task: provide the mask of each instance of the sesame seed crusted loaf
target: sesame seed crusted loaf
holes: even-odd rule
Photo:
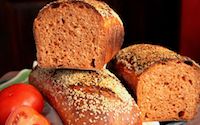
[[[136,44],[138,45],[133,45],[121,50],[116,56],[114,60],[113,59],[115,70],[119,76],[123,78],[127,83],[129,87],[131,87],[135,94],[137,98],[137,103],[141,111],[142,121],[162,121],[185,120],[190,120],[194,118],[197,112],[200,102],[200,66],[190,59],[182,56],[166,48],[160,46],[147,44]]]
[[[29,77],[29,81],[43,93],[50,103],[56,110],[59,114],[65,125],[140,125],[142,124],[140,116],[140,112],[133,98],[129,94],[116,77],[107,70],[88,71],[74,70],[52,69],[44,69],[38,67],[32,71]]]
[[[170,50],[161,46],[148,44],[137,44],[130,46],[124,49],[120,50],[116,56],[116,60],[119,62],[123,63],[128,69],[136,71],[134,72],[139,75],[140,74],[147,68],[151,65],[155,63],[156,62],[164,60],[172,59],[176,59],[181,58],[181,56],[173,51]]]
[[[62,0],[58,1],[55,1],[47,5],[40,10],[37,17],[34,21],[33,28],[34,32],[34,36],[36,44],[38,65],[43,68],[60,68],[83,69],[102,69],[105,64],[119,51],[123,42],[124,34],[124,30],[122,22],[119,17],[106,3],[94,0]]]

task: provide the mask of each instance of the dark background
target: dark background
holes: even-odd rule
[[[162,45],[167,47],[184,55],[189,56],[195,60],[200,63],[200,1],[198,0],[132,0],[105,0],[120,16],[124,24],[126,33],[124,42],[123,47],[133,44],[138,43],[150,43]],[[31,68],[33,60],[36,60],[36,53],[33,35],[32,30],[32,23],[38,12],[44,5],[51,1],[37,0],[1,0],[0,3],[0,76],[9,71],[20,70],[26,68]]]

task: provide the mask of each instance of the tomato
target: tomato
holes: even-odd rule
[[[27,106],[22,106],[18,107],[15,111],[11,113],[6,121],[5,125],[50,125],[47,119],[32,108]]]
[[[29,106],[35,109],[36,111],[41,112],[44,106],[44,101],[42,96],[38,90],[34,87],[32,85],[19,83],[20,84],[16,84],[4,89],[5,90],[0,91],[0,125],[4,125],[5,122],[10,113],[16,109],[18,107],[22,105]]]

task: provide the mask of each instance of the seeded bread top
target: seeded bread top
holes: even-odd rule
[[[107,70],[89,71],[74,70],[48,69],[44,69],[38,68],[31,73],[31,77],[37,78],[37,81],[42,82],[46,81],[51,81],[55,89],[48,89],[53,96],[53,97],[62,96],[68,100],[62,103],[68,107],[65,108],[71,107],[75,107],[80,115],[77,120],[85,117],[85,113],[89,111],[97,115],[98,114],[104,116],[109,117],[109,113],[113,112],[115,117],[120,117],[118,116],[126,113],[130,114],[135,107],[137,110],[137,106],[133,99],[120,82],[116,77]],[[131,119],[133,120],[140,115],[140,112],[136,112]],[[47,89],[49,85],[46,83],[41,83],[42,88]],[[90,88],[96,90],[92,92],[92,93],[85,89]],[[101,93],[102,90],[110,96],[107,97]],[[53,90],[58,90],[57,87],[62,88],[62,90],[55,91]],[[80,104],[82,101],[84,105]],[[114,97],[111,96],[114,95]],[[100,119],[101,121],[101,116]]]
[[[129,101],[131,98],[131,97],[125,89],[117,78],[111,73],[107,70],[106,69],[102,70],[92,71],[72,70],[53,69],[49,69],[37,68],[37,72],[35,73],[36,77],[37,78],[42,80],[48,79],[48,77],[45,78],[41,77],[45,73],[46,75],[44,76],[51,76],[50,79],[55,83],[53,84],[61,84],[66,87],[73,86],[94,86],[102,88],[105,88],[111,91],[117,95],[121,100],[125,101]],[[52,77],[52,75],[53,75],[55,76]]]
[[[160,61],[164,61],[170,59],[177,59],[181,58],[181,56],[173,51],[172,51],[168,49],[157,45],[145,44],[136,44],[123,49],[119,51],[120,52],[116,55],[115,59],[117,63],[121,63],[126,66],[129,70],[134,70],[137,75],[141,74],[143,71],[151,65],[155,63]]]

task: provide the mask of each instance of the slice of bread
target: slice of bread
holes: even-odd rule
[[[142,119],[145,121],[162,121],[185,120],[190,120],[194,118],[197,112],[200,102],[200,66],[190,59],[185,57],[183,57],[172,51],[160,46],[145,44],[138,44],[126,48],[120,51],[117,55],[114,61],[115,63],[115,69],[120,76],[124,78],[124,79],[132,89],[134,91],[137,98],[137,103],[142,113]]]
[[[124,30],[123,25],[118,15],[106,4],[102,2],[94,0],[66,0],[61,1],[56,1],[49,4],[42,8],[34,22],[33,28],[36,45],[38,66],[45,68],[62,68],[85,69],[102,69],[105,64],[117,53],[121,47],[123,40],[124,34]]]

